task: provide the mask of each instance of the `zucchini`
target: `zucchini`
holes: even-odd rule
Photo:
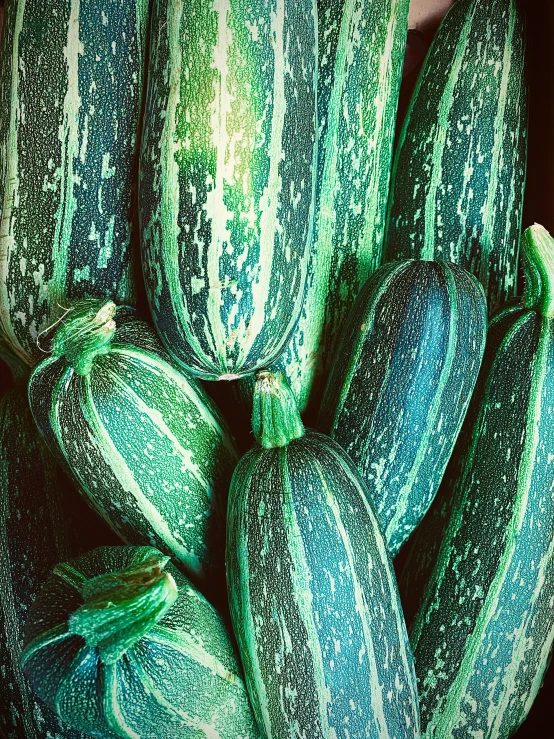
[[[317,406],[323,391],[322,378],[327,376],[341,330],[353,302],[368,277],[381,265],[383,240],[397,106],[408,23],[409,0],[320,0],[318,7],[319,68],[318,101],[319,134],[318,179],[314,229],[314,242],[308,274],[307,289],[299,321],[278,365],[284,371],[297,400],[299,411],[303,414],[308,405]]]
[[[277,359],[295,324],[301,308],[311,243],[316,159],[316,81],[317,77],[316,0],[237,0],[200,3],[189,0],[156,0],[152,19],[147,98],[141,156],[140,199],[143,265],[147,293],[155,326],[168,352],[183,366],[204,379],[229,379],[251,373]]]
[[[472,272],[483,283],[491,311],[515,294],[517,288],[518,260],[527,156],[527,106],[525,76],[525,36],[522,14],[517,0],[457,0],[442,22],[424,63],[400,136],[394,162],[387,222],[387,261],[407,258],[442,259],[456,263]]]
[[[332,737],[419,737],[419,721],[413,667],[393,570],[378,521],[369,503],[364,484],[346,454],[330,438],[303,428],[291,390],[281,374],[259,373],[254,396],[253,428],[258,444],[241,459],[232,478],[228,511],[227,544],[227,572],[230,610],[253,706],[262,733],[267,737],[325,739]]]
[[[53,567],[61,557],[76,556],[84,534],[90,541],[92,532],[97,544],[104,540],[103,524],[86,507],[74,489],[70,489],[61,477],[54,460],[42,442],[28,406],[26,394],[26,370],[0,343],[0,357],[7,360],[12,368],[13,384],[0,398],[0,671],[2,688],[0,692],[0,735],[8,739],[81,739],[80,733],[63,729],[57,718],[33,692],[19,665],[23,641],[23,629],[30,607]]]
[[[519,305],[502,311],[495,320],[495,341],[488,348],[483,375],[457,450],[459,474],[441,490],[439,514],[431,515],[431,531],[424,521],[419,539],[420,556],[431,572],[411,632],[421,699],[422,721],[426,737],[475,736],[491,739],[510,737],[525,718],[540,687],[554,640],[554,507],[551,502],[554,485],[553,447],[554,443],[554,241],[540,225],[526,231],[523,244],[527,288]],[[436,535],[443,520],[439,551],[433,546],[428,534]]]
[[[478,373],[485,345],[487,312],[483,290],[477,280],[463,269],[453,264],[413,260],[386,265],[369,280],[360,293],[349,317],[326,388],[318,421],[318,430],[328,434],[345,449],[366,481],[368,492],[378,514],[391,554],[396,554],[426,513],[437,491],[465,415]]]
[[[131,237],[133,180],[136,166],[149,0],[18,0],[7,0],[0,71],[0,332],[18,355],[31,364],[43,356],[38,345],[39,334],[59,317],[68,300],[85,297],[110,298],[122,302],[133,301]]]
[[[161,347],[153,330],[131,309],[89,299],[75,307],[54,336],[52,354],[35,368],[28,383],[32,413],[49,447],[76,482],[89,502],[127,543],[152,544],[175,557],[192,578],[215,590],[224,588],[223,574],[225,509],[229,482],[238,457],[224,421],[197,381],[177,371]]]
[[[56,567],[32,608],[26,628],[22,665],[35,690],[65,723],[87,733],[108,738],[123,737],[130,739],[257,739],[258,735],[232,642],[221,617],[180,572],[168,562],[168,558],[153,547],[102,547]]]

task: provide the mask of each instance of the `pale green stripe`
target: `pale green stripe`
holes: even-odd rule
[[[49,629],[28,643],[24,649],[21,658],[21,665],[24,670],[26,664],[36,653],[45,648],[58,643],[71,636],[68,631],[67,623],[63,623]]]
[[[473,18],[477,4],[475,4],[472,13],[467,16],[461,31],[455,55],[439,106],[439,112],[431,162],[431,175],[428,190],[425,201],[425,220],[424,243],[420,258],[430,260],[436,258],[435,250],[436,220],[436,205],[437,191],[443,183],[442,158],[446,149],[445,145],[448,131],[448,121],[455,98],[455,92],[473,22]]]
[[[443,273],[448,285],[448,291],[450,306],[449,336],[447,350],[443,366],[431,407],[426,418],[426,427],[421,439],[414,462],[398,495],[395,513],[388,525],[385,534],[388,542],[396,531],[398,524],[404,517],[413,504],[411,497],[412,486],[429,451],[429,439],[436,430],[437,426],[437,416],[443,401],[443,394],[450,377],[454,357],[456,352],[457,342],[458,307],[456,283],[450,268],[442,268]],[[460,415],[456,437],[463,419],[463,414]],[[467,397],[466,404],[470,401]]]
[[[141,735],[133,731],[126,722],[121,711],[117,697],[117,688],[119,684],[118,664],[103,665],[105,687],[103,701],[103,706],[105,718],[108,726],[120,736],[128,737],[130,739],[142,739]]]
[[[536,362],[533,373],[531,397],[527,414],[525,446],[520,463],[516,502],[506,536],[506,545],[501,557],[494,579],[491,585],[473,631],[466,644],[464,656],[456,678],[451,685],[440,715],[433,718],[427,729],[427,733],[452,731],[459,716],[460,706],[464,699],[467,686],[474,671],[485,631],[491,619],[498,611],[501,592],[517,547],[518,536],[526,512],[536,453],[539,441],[539,426],[541,411],[542,392],[546,375],[547,357],[550,329],[548,323],[544,322],[539,343]]]
[[[11,63],[12,70],[9,127],[7,144],[1,155],[5,162],[5,182],[4,197],[2,205],[2,220],[0,224],[0,326],[2,334],[7,338],[12,348],[26,364],[32,365],[32,357],[17,339],[13,327],[10,312],[11,300],[8,289],[9,266],[15,247],[13,216],[19,202],[18,136],[17,125],[19,106],[19,39],[22,29],[26,0],[18,0],[16,14]]]

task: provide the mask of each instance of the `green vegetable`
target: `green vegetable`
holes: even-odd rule
[[[229,500],[227,536],[227,573],[231,615],[257,720],[266,737],[325,739],[332,737],[419,737],[419,721],[413,667],[391,562],[363,483],[350,460],[335,442],[320,434],[303,429],[293,396],[281,374],[259,373],[254,398],[253,428],[258,444],[241,459],[233,476]]]
[[[395,555],[425,515],[437,491],[465,415],[478,373],[485,345],[487,313],[483,290],[477,280],[460,267],[446,263],[415,260],[386,265],[367,282],[359,295],[348,320],[327,385],[318,420],[318,429],[328,434],[345,449],[366,481],[368,492],[378,514],[391,554]]]
[[[189,575],[214,590],[224,588],[223,574],[225,510],[229,481],[238,457],[222,417],[196,380],[177,371],[161,347],[152,329],[130,308],[117,308],[112,302],[89,301],[76,306],[54,336],[52,355],[36,367],[29,382],[30,408],[47,443],[72,476],[90,503],[126,542],[153,545],[174,556]]]
[[[141,159],[140,197],[145,281],[154,323],[166,348],[179,363],[203,379],[227,379],[248,374],[277,359],[298,318],[305,285],[312,232],[316,155],[316,97],[317,57],[315,0],[278,0],[268,3],[252,0],[200,4],[191,0],[156,0],[153,17],[148,89]]]
[[[0,330],[14,351],[30,365],[42,357],[39,334],[61,316],[68,300],[91,297],[127,302],[133,300],[131,237],[133,182],[137,170],[138,127],[142,101],[143,73],[148,17],[148,0],[48,0],[6,0],[0,72]]]
[[[477,390],[456,451],[455,476],[446,483],[414,543],[414,553],[408,565],[414,574],[410,587],[421,581],[416,571],[420,563],[427,583],[411,633],[420,690],[422,721],[426,737],[479,736],[488,739],[510,738],[526,716],[542,683],[554,637],[554,469],[552,453],[554,440],[554,241],[540,225],[526,231],[523,244],[527,282],[522,302],[499,313],[494,320]]]
[[[429,51],[401,132],[393,169],[386,238],[388,260],[412,258],[442,259],[459,264],[474,274],[483,284],[491,310],[515,294],[527,153],[527,107],[524,71],[525,38],[523,21],[517,0],[457,0],[444,19]]]
[[[319,71],[318,94],[319,137],[318,176],[314,242],[308,277],[308,285],[299,322],[278,366],[284,370],[301,412],[317,406],[323,391],[322,378],[328,374],[343,324],[360,289],[367,279],[381,264],[383,240],[398,96],[407,31],[409,0],[321,0],[318,4],[319,24]]]
[[[232,643],[223,621],[216,611],[168,561],[158,550],[150,547],[101,547],[67,564],[58,565],[32,608],[26,628],[22,665],[36,692],[68,724],[94,736],[146,739],[256,739],[258,735]]]

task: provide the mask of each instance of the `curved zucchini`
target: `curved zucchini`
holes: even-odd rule
[[[223,573],[225,513],[228,485],[238,457],[222,417],[196,380],[177,371],[161,347],[153,330],[130,308],[117,308],[112,302],[90,301],[78,304],[54,336],[52,355],[34,369],[29,384],[30,407],[46,442],[76,482],[89,502],[126,542],[151,544],[174,556],[192,578],[202,581],[212,590],[224,589]]]
[[[367,282],[354,305],[337,352],[320,410],[318,429],[328,434],[346,450],[365,479],[371,500],[377,511],[391,554],[396,554],[426,513],[436,493],[462,424],[477,377],[485,345],[487,312],[483,291],[476,279],[456,265],[415,260],[386,265]]]
[[[316,97],[317,57],[315,0],[240,0],[199,3],[188,0],[156,0],[152,24],[148,89],[141,159],[140,194],[143,264],[147,292],[154,322],[165,347],[178,363],[204,379],[228,379],[248,374],[277,359],[299,316],[311,246],[316,157]]]
[[[419,737],[419,720],[412,661],[392,567],[376,516],[370,506],[364,484],[346,454],[331,439],[312,431],[304,432],[292,393],[281,374],[259,373],[254,399],[253,427],[258,444],[241,459],[233,476],[229,500],[227,536],[227,573],[231,615],[257,720],[266,737],[325,739],[332,737]]]
[[[62,314],[68,300],[86,297],[111,298],[120,302],[133,301],[131,234],[133,187],[136,170],[149,0],[48,0],[7,0],[0,71],[0,332],[18,355],[31,365],[44,356],[38,345],[39,334]]]
[[[457,451],[458,476],[447,482],[436,505],[441,511],[430,516],[431,530],[425,521],[418,539],[421,550],[419,556],[430,574],[411,632],[419,684],[423,726],[426,737],[480,736],[484,739],[509,739],[525,718],[540,687],[554,640],[554,507],[551,500],[554,487],[554,405],[554,241],[541,226],[534,226],[525,233],[523,251],[526,263],[526,290],[520,305],[502,311],[495,320],[496,341],[488,348],[483,376]],[[441,518],[443,531],[438,552],[429,538],[436,535]]]
[[[472,272],[483,284],[491,311],[516,293],[519,246],[527,156],[527,105],[524,63],[525,35],[519,0],[457,0],[444,19],[428,53],[402,129],[393,167],[386,237],[386,260],[414,258],[443,259],[460,265]]]

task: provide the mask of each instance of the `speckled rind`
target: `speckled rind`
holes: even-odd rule
[[[38,694],[68,723],[96,736],[133,739],[151,737],[157,739],[259,739],[236,654],[222,618],[179,571],[169,563],[164,568],[175,580],[180,595],[170,611],[113,665],[103,665],[95,648],[87,646],[82,638],[68,633],[67,619],[83,603],[79,587],[83,580],[138,564],[159,553],[149,547],[103,547],[70,562],[73,572],[72,584],[53,573],[34,605],[26,628],[23,661],[25,671]]]
[[[298,318],[305,284],[312,235],[316,157],[316,93],[317,57],[315,0],[156,0],[153,17],[148,89],[141,157],[140,198],[143,264],[147,293],[153,318],[162,341],[175,360],[203,379],[217,379],[249,374],[277,359]]]
[[[1,680],[0,701],[0,734],[6,739],[86,739],[82,734],[62,726],[57,718],[33,692],[19,665],[23,641],[23,630],[31,605],[58,559],[76,555],[77,551],[69,498],[61,485],[54,460],[42,442],[29,409],[24,384],[9,390],[0,400],[0,670]],[[95,518],[92,513],[87,517],[85,509],[82,525],[94,526]],[[77,508],[78,513],[83,516],[82,508]]]
[[[365,480],[370,497],[379,517],[391,554],[395,555],[419,523],[433,501],[462,424],[477,377],[485,345],[487,313],[483,291],[477,280],[460,267],[446,263],[415,260],[386,265],[369,279],[357,299],[345,327],[321,406],[317,427],[338,442],[352,458]]]
[[[343,324],[360,289],[370,275],[381,265],[383,240],[398,97],[407,31],[409,0],[320,0],[318,4],[319,28],[318,126],[319,130],[318,179],[314,228],[314,241],[308,274],[306,295],[299,321],[278,365],[285,372],[301,413],[318,403],[323,390],[322,381],[330,367]]]
[[[259,726],[266,737],[309,737],[313,739],[374,739],[419,737],[419,721],[413,667],[391,562],[377,520],[369,504],[362,481],[345,453],[329,438],[308,430],[305,436],[280,449],[265,450],[257,446],[242,458],[233,477],[229,501],[227,538],[227,565],[230,608],[252,702]]]
[[[133,178],[136,174],[138,122],[141,109],[149,0],[50,0],[7,0],[0,75],[0,331],[15,352],[31,365],[44,356],[37,344],[38,334],[60,317],[68,300],[90,296],[130,303],[133,299],[131,238]]]
[[[63,358],[50,357],[36,367],[30,379],[29,395],[32,412],[47,444],[71,475],[89,502],[125,541],[134,544],[150,544],[173,556],[193,579],[206,582],[209,587],[224,588],[223,576],[224,526],[228,486],[237,458],[233,441],[219,412],[195,379],[178,371],[166,355],[152,329],[130,308],[118,308],[115,316],[116,330],[109,353],[95,359],[89,376],[79,376]]]
[[[522,14],[517,0],[458,0],[444,19],[429,51],[402,129],[393,167],[386,237],[386,260],[411,258],[442,259],[459,264],[474,274],[484,286],[491,311],[515,294],[527,153],[527,105],[524,66],[525,35]]]
[[[452,482],[445,484],[418,535],[403,578],[405,594],[416,598],[424,580],[428,581],[410,633],[416,657],[424,736],[460,738],[470,736],[498,739],[510,738],[525,718],[542,683],[554,637],[554,456],[554,415],[552,378],[554,374],[554,345],[552,321],[517,305],[503,311],[494,320],[477,389],[454,457]]]

